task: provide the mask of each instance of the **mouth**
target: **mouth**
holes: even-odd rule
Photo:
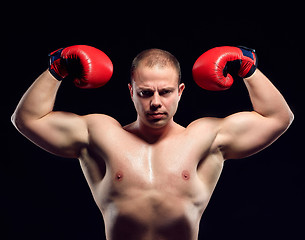
[[[165,118],[167,115],[167,113],[161,112],[148,112],[147,111],[146,116],[151,119],[158,120]]]

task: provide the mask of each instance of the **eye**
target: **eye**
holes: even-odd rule
[[[154,95],[154,92],[149,90],[142,90],[138,92],[138,95],[141,97],[146,98],[150,97]]]
[[[165,96],[170,94],[171,92],[172,94],[172,90],[168,90],[167,89],[163,90],[159,92],[160,96]]]

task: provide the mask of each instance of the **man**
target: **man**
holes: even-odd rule
[[[81,87],[92,84],[102,85],[110,78],[112,70],[110,60],[104,56],[98,60],[99,53],[87,53],[92,50],[78,45],[52,52],[50,67],[35,81],[22,98],[13,115],[12,120],[18,130],[37,145],[54,154],[70,158],[78,158],[95,200],[104,217],[107,240],[128,239],[159,240],[164,239],[186,240],[197,239],[200,219],[207,205],[222,171],[224,159],[243,158],[259,151],[271,144],[288,128],[292,121],[293,115],[283,97],[267,78],[256,67],[256,55],[249,49],[230,47],[223,47],[214,49],[201,56],[194,65],[193,73],[195,81],[201,86],[211,90],[219,90],[227,88],[232,84],[232,73],[244,78],[253,106],[254,111],[237,113],[223,119],[213,118],[198,119],[185,128],[174,122],[173,118],[185,86],[180,80],[180,66],[176,58],[166,51],[155,49],[143,51],[133,61],[131,71],[131,82],[128,87],[137,112],[137,118],[135,122],[123,127],[113,118],[100,114],[81,116],[70,113],[53,111],[55,98],[61,79],[82,69],[82,73],[74,76],[76,84]],[[101,63],[98,67],[93,65],[97,62]],[[99,75],[97,78],[91,74]]]

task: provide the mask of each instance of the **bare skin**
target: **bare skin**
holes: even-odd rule
[[[172,67],[160,68],[156,66],[152,68],[140,66],[136,71],[133,83],[128,86],[138,114],[136,121],[124,127],[111,117],[100,114],[81,116],[70,113],[53,111],[55,97],[60,84],[48,71],[44,72],[33,84],[25,94],[17,107],[12,119],[18,130],[37,145],[54,154],[65,157],[78,158],[95,200],[103,215],[106,228],[107,240],[133,239],[150,240],[194,240],[198,238],[199,222],[217,183],[223,167],[224,159],[243,158],[259,151],[271,144],[288,128],[292,121],[293,115],[283,97],[267,78],[258,69],[251,77],[244,79],[255,111],[238,113],[223,119],[213,118],[198,119],[185,128],[174,122],[173,118],[185,86],[177,83],[177,74]]]

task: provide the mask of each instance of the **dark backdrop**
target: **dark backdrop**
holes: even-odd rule
[[[80,90],[67,81],[63,83],[58,95],[55,108],[80,114],[105,113],[115,118],[123,125],[135,120],[136,114],[129,96],[127,85],[132,58],[141,50],[154,47],[165,49],[173,53],[181,63],[183,80],[186,86],[175,120],[185,126],[197,118],[207,116],[223,117],[235,112],[252,109],[243,81],[236,81],[230,90],[219,92],[211,92],[200,89],[192,80],[191,70],[194,62],[203,52],[213,47],[225,45],[241,45],[256,48],[259,59],[259,69],[264,72],[282,93],[295,114],[295,120],[290,129],[270,147],[255,155],[241,160],[226,161],[222,175],[208,207],[202,218],[200,229],[200,239],[217,240],[226,237],[230,239],[273,239],[281,237],[292,239],[303,234],[304,196],[304,158],[303,154],[304,132],[304,106],[302,87],[304,83],[304,22],[300,6],[290,3],[286,5],[272,5],[255,2],[232,5],[228,2],[147,2],[134,3],[129,1],[119,3],[92,2],[41,2],[41,6],[26,3],[6,5],[2,10],[5,16],[1,16],[2,34],[1,69],[3,86],[1,95],[2,157],[0,168],[0,193],[1,239],[104,239],[104,229],[102,217],[94,202],[77,160],[60,158],[45,152],[20,135],[10,123],[10,117],[23,93],[40,73],[47,68],[48,53],[61,47],[77,44],[91,45],[104,51],[113,61],[114,73],[110,82],[102,88],[91,90]]]

